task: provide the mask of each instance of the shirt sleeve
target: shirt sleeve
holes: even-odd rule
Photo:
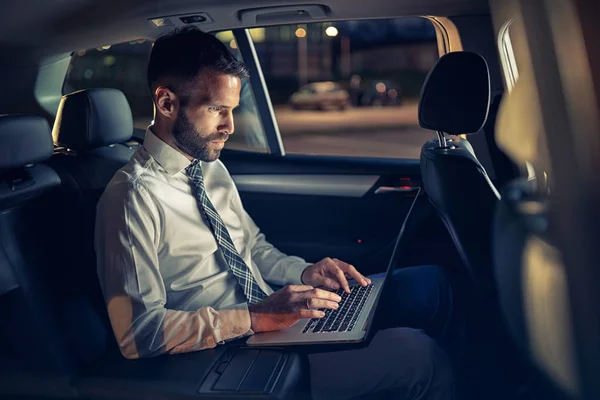
[[[290,284],[299,285],[303,284],[301,277],[303,272],[310,264],[300,257],[294,256],[289,256],[278,250],[274,245],[267,241],[265,236],[260,230],[243,206],[237,189],[234,184],[234,192],[233,205],[242,220],[248,239],[248,245],[251,250],[252,260],[257,266],[263,277],[267,282],[282,286]]]
[[[119,184],[109,186],[98,204],[96,219],[95,244],[97,257],[98,273],[114,334],[124,357],[131,359],[155,356],[166,353],[182,353],[211,348],[227,340],[253,333],[250,329],[251,322],[246,303],[238,304],[218,311],[210,307],[203,307],[195,311],[174,310],[166,308],[166,290],[160,273],[158,259],[158,244],[160,240],[159,212],[150,195],[141,184]]]

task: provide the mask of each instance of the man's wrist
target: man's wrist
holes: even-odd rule
[[[307,270],[311,265],[309,265],[305,267],[302,272],[300,276],[300,278],[301,284],[306,285],[307,283],[305,282],[304,275]]]

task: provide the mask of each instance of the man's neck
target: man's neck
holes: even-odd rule
[[[179,148],[175,142],[172,133],[172,129],[162,124],[155,120],[155,124],[151,126],[151,131],[152,129],[153,134],[165,143],[179,152],[185,156],[191,161],[195,159],[190,156]]]

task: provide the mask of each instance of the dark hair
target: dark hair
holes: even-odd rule
[[[204,69],[211,69],[225,74],[237,76],[241,79],[248,78],[248,70],[244,63],[238,61],[221,41],[211,34],[202,31],[196,27],[192,26],[175,30],[158,38],[153,46],[148,64],[147,74],[148,84],[154,98],[153,87],[159,80],[167,78],[171,89],[175,91],[181,90],[181,85],[191,81]]]

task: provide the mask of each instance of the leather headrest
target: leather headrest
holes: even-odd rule
[[[133,121],[130,107],[126,98],[122,92],[116,89],[101,88],[77,91],[63,96],[59,107],[52,135],[55,143],[76,151],[86,151],[126,141],[131,138],[133,131]]]
[[[53,149],[52,137],[49,124],[45,118],[41,116],[27,115],[0,115],[0,170],[4,170],[22,167],[31,164],[46,160],[52,155]]]
[[[476,133],[482,128],[486,121],[490,103],[490,81],[488,67],[484,58],[478,54],[470,52],[452,52],[441,57],[427,76],[421,94],[419,106],[419,123],[423,128],[455,135]]]

